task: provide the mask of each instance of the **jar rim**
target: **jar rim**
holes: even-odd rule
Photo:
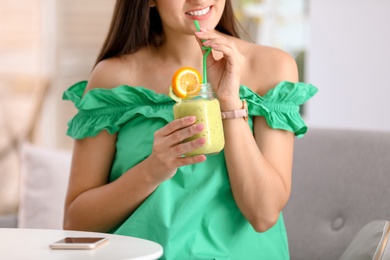
[[[214,96],[214,92],[213,88],[212,88],[210,83],[203,83],[198,85],[202,86],[201,87],[199,91],[199,92],[192,94],[188,95],[187,98],[194,98],[199,97],[208,98],[206,97]]]

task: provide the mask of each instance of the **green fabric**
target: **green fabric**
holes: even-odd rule
[[[158,242],[164,249],[163,259],[268,259],[276,260],[289,259],[288,243],[282,215],[277,223],[267,232],[257,233],[242,215],[233,199],[223,152],[209,156],[205,162],[179,168],[175,176],[161,184],[132,215],[114,229],[112,233],[139,237]],[[83,95],[87,82],[83,81],[76,84],[64,93],[64,99],[73,101],[79,111],[69,123],[68,136],[78,139],[94,136],[104,129],[112,134],[117,133],[116,153],[109,179],[114,181],[130,168],[134,166],[149,156],[152,149],[154,132],[173,120],[173,101],[166,95],[159,94],[142,87],[119,86],[113,89],[93,89]],[[240,97],[247,100],[250,117],[248,123],[253,127],[253,116],[264,116],[271,127],[292,131],[300,138],[308,130],[299,113],[299,107],[316,93],[317,89],[311,84],[282,82],[262,97],[242,85],[240,89]]]

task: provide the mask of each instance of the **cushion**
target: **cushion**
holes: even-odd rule
[[[64,204],[71,162],[71,152],[50,149],[34,146],[30,144],[23,144],[21,151],[21,168],[20,205],[18,215],[18,228],[25,228],[62,229],[63,223]]]
[[[0,216],[11,214],[16,214],[18,209],[19,199],[19,189],[18,191],[19,183],[19,159],[18,153],[15,148],[14,150],[7,151],[7,153],[3,155],[5,156],[0,158]],[[0,153],[5,150],[0,149]],[[1,129],[0,134],[1,136]]]
[[[12,138],[14,133],[8,121],[9,112],[5,104],[8,97],[7,92],[8,92],[7,85],[3,85],[0,80],[0,217],[9,214],[16,214],[18,208],[19,196],[18,198],[19,174],[19,158],[16,146],[13,142]]]
[[[369,223],[364,226],[358,233],[354,238],[345,251],[339,260],[369,260],[373,259],[388,260],[390,259],[390,248],[389,243],[390,229],[390,225],[389,221],[381,220],[377,220]]]

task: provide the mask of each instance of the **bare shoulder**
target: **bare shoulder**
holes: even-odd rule
[[[118,73],[118,68],[122,67],[121,66],[121,62],[119,58],[110,58],[105,60],[104,60],[97,63],[92,72],[89,78],[87,87],[86,91],[88,91],[95,88],[113,88],[115,87],[117,82],[116,77]]]
[[[242,78],[242,84],[247,86],[256,92],[262,95],[282,81],[289,81],[294,82],[298,81],[298,71],[295,59],[288,53],[280,49],[268,46],[259,45],[239,40],[238,40],[236,44],[238,48],[245,58],[245,63]]]
[[[94,88],[105,88],[110,89],[124,84],[128,84],[128,79],[131,78],[130,72],[132,71],[133,58],[129,57],[113,57],[101,61],[95,66],[91,74],[88,82],[87,91]]]

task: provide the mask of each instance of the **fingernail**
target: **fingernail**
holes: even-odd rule
[[[199,144],[205,144],[206,143],[206,139],[204,138],[199,138],[198,141]]]
[[[205,33],[201,31],[199,32],[195,32],[195,34],[199,36],[203,36],[204,34]]]
[[[196,118],[195,116],[188,116],[187,119],[187,121],[191,123],[194,122],[195,122]]]
[[[204,44],[205,46],[210,44],[211,41],[209,40],[207,40],[203,42],[203,46]]]
[[[204,125],[202,124],[198,124],[197,126],[196,124],[196,129],[199,130],[203,130],[204,129]]]

